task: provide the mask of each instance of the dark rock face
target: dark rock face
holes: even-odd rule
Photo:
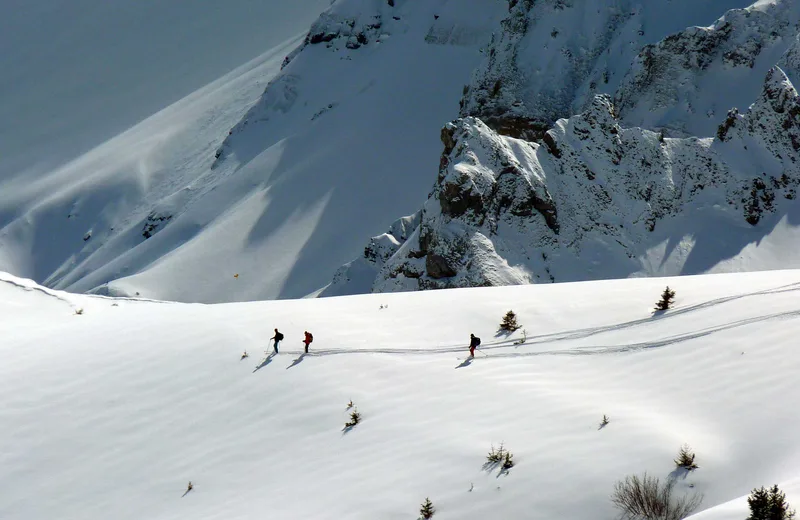
[[[557,281],[565,263],[590,272],[595,258],[623,258],[631,270],[636,270],[636,255],[665,239],[656,233],[662,224],[689,213],[699,206],[718,209],[721,215],[757,226],[787,200],[794,200],[799,182],[800,98],[779,67],[768,72],[760,98],[743,114],[731,109],[715,139],[676,139],[639,128],[623,128],[610,96],[596,96],[586,112],[559,122],[548,131],[543,145],[499,135],[477,118],[463,118],[446,125],[441,134],[444,147],[438,179],[419,217],[419,225],[406,242],[383,262],[371,290],[376,291],[412,290]],[[738,160],[742,156],[771,154],[781,167],[771,173],[752,169]]]
[[[152,212],[146,218],[142,231],[142,235],[145,239],[149,239],[161,229],[168,221],[172,219],[172,215]]]

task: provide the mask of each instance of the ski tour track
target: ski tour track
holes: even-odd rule
[[[800,281],[776,288],[719,298],[690,306],[664,311],[653,311],[650,316],[622,323],[526,337],[524,341],[520,342],[522,338],[510,339],[500,339],[483,343],[477,350],[484,353],[481,359],[498,359],[518,357],[551,356],[570,356],[616,354],[627,353],[661,348],[704,337],[719,332],[765,322],[791,319],[800,317],[800,309],[763,315],[703,328],[690,332],[637,343],[609,345],[593,345],[564,349],[555,349],[531,351],[519,351],[520,347],[543,345],[564,341],[582,339],[605,333],[618,331],[652,324],[657,321],[666,320],[741,299],[800,291]],[[298,365],[306,357],[370,354],[405,355],[434,355],[456,353],[466,353],[468,347],[466,342],[462,344],[439,346],[428,348],[323,349],[306,353],[291,351],[285,353],[299,355],[287,369]],[[255,372],[271,363],[276,354],[270,354],[255,367]],[[472,359],[468,358],[458,368],[468,366]]]

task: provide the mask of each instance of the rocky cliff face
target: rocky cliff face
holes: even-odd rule
[[[628,125],[663,129],[670,135],[711,135],[719,117],[733,106],[742,106],[754,96],[766,71],[776,63],[796,39],[800,17],[800,4],[791,1],[762,2],[745,9],[732,10],[710,27],[692,27],[652,45],[647,45],[638,55],[616,94],[615,100],[621,119]],[[787,70],[794,71],[794,63],[788,64]]]
[[[536,141],[556,120],[583,111],[597,94],[614,95],[621,85],[636,83],[629,77],[632,65],[643,48],[652,54],[672,38],[684,42],[692,39],[692,29],[686,34],[669,35],[691,25],[704,25],[712,22],[727,9],[745,2],[727,1],[694,2],[683,0],[644,2],[629,0],[509,0],[509,13],[485,50],[485,60],[476,72],[461,103],[461,117],[476,116],[501,134]],[[751,19],[728,22],[729,27],[751,24]],[[637,96],[626,96],[625,108],[636,105]],[[737,30],[743,41],[753,31]],[[674,44],[664,55],[677,51],[681,44]],[[665,77],[653,80],[655,84],[666,86]],[[642,92],[642,103],[648,104],[650,95]],[[781,17],[786,8],[779,13],[770,11],[768,16]],[[759,19],[771,31],[775,25]],[[710,29],[696,29],[701,33],[714,31]],[[733,49],[737,42],[731,41],[729,48]],[[757,85],[749,99],[756,95]]]
[[[443,152],[436,182],[420,213],[417,229],[375,237],[371,244],[390,242],[378,257],[367,255],[342,269],[328,290],[330,294],[351,294],[355,267],[369,264],[369,276],[361,276],[360,293],[369,284],[373,292],[527,283],[702,272],[738,254],[749,242],[761,240],[793,203],[800,178],[797,162],[800,148],[798,96],[790,79],[798,72],[798,3],[783,0],[761,1],[748,7],[709,1],[704,8],[735,7],[709,27],[692,27],[661,35],[668,28],[702,14],[676,2],[639,3],[620,0],[510,0],[508,15],[484,52],[486,56],[461,100],[461,117],[442,129]]]
[[[441,134],[444,148],[437,182],[421,213],[419,227],[403,242],[392,243],[393,256],[383,260],[372,287],[375,292],[606,278],[657,273],[641,259],[665,240],[680,241],[687,229],[679,224],[689,219],[716,218],[734,229],[740,225],[757,226],[762,219],[782,210],[795,199],[800,176],[800,98],[783,71],[776,67],[769,71],[760,97],[743,115],[732,109],[714,138],[667,138],[659,133],[640,128],[623,128],[610,96],[596,96],[585,113],[558,121],[539,144],[500,135],[475,117],[462,118],[447,125]]]

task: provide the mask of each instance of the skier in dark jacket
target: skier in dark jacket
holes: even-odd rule
[[[274,328],[275,334],[272,338],[269,339],[274,340],[274,352],[278,354],[278,346],[280,342],[284,339],[284,335],[278,331],[277,327],[275,330]]]
[[[308,353],[309,344],[313,341],[313,336],[310,332],[306,331],[304,333],[305,337],[303,341],[305,345],[305,353]]]
[[[477,337],[473,334],[469,334],[471,339],[469,348],[470,352],[470,357],[474,357],[474,354],[475,348],[479,346],[481,341],[479,337]]]

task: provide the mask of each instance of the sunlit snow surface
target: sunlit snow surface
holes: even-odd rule
[[[695,449],[699,469],[678,480],[679,493],[692,489],[705,495],[699,519],[740,520],[748,514],[744,498],[755,486],[781,484],[791,504],[800,505],[800,473],[798,355],[800,271],[661,278],[216,305],[182,304],[74,295],[37,288],[32,282],[4,275],[0,284],[0,397],[0,519],[331,519],[414,519],[422,501],[429,496],[438,510],[435,519],[535,518],[610,519],[617,515],[608,498],[615,482],[629,474],[646,472],[664,479],[675,469],[672,460],[683,442]],[[507,476],[482,470],[487,451],[503,441],[518,463]],[[528,335],[523,345],[514,344],[523,334],[495,335],[501,316],[513,308]],[[654,316],[652,307],[666,284],[678,292],[674,309]],[[264,364],[264,350],[275,326],[287,335],[280,353]],[[364,418],[353,430],[342,432],[351,398]],[[464,363],[470,331],[484,340],[474,362]],[[310,355],[301,356],[303,330],[314,333]],[[604,413],[611,423],[597,430]],[[190,479],[195,489],[182,497]]]

